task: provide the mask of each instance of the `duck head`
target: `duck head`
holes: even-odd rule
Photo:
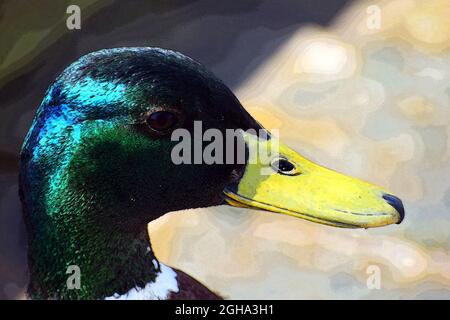
[[[33,298],[96,298],[108,296],[115,292],[125,292],[135,285],[144,285],[158,274],[158,266],[148,262],[153,258],[146,231],[146,223],[170,211],[227,204],[285,214],[338,227],[375,227],[400,222],[403,218],[403,207],[400,200],[381,188],[322,167],[309,161],[271,136],[248,114],[230,90],[219,80],[197,62],[179,53],[155,48],[119,48],[99,51],[86,55],[68,67],[49,88],[23,145],[21,156],[20,190],[29,239],[29,261],[31,277],[29,292]],[[201,123],[202,132],[212,129],[226,136],[227,129],[239,130],[235,137],[245,148],[244,161],[239,161],[238,142],[229,149],[226,142],[215,150],[231,161],[218,161],[208,164],[195,162],[196,142],[203,151],[212,142],[197,133],[196,123]],[[173,138],[175,132],[183,132],[194,138],[190,147],[182,152],[191,154],[192,162],[181,164],[174,160],[174,151],[181,141]],[[66,270],[69,265],[79,265],[83,276],[82,289],[69,291],[66,287]],[[262,147],[275,150],[265,160],[255,151]]]

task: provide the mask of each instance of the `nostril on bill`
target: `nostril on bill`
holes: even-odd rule
[[[403,221],[405,215],[404,211],[404,207],[402,201],[397,197],[393,195],[388,194],[384,194],[383,197],[384,200],[390,205],[398,212],[400,216],[400,220],[396,223],[399,224]]]

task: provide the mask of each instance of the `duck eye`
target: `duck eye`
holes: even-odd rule
[[[177,118],[174,113],[166,111],[158,111],[149,115],[146,121],[149,127],[154,130],[160,132],[162,132],[170,129],[175,126],[176,122],[177,122]]]
[[[296,175],[300,173],[296,170],[296,169],[295,165],[286,159],[284,158],[277,158],[272,161],[271,166],[274,171],[281,174],[288,175]]]

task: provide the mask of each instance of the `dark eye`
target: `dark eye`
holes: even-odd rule
[[[284,158],[277,158],[272,161],[271,165],[273,170],[281,174],[290,175],[296,175],[300,173],[296,169],[295,165],[288,160]]]
[[[159,132],[163,132],[168,130],[172,128],[176,125],[177,121],[177,118],[175,114],[171,112],[167,111],[158,111],[149,115],[149,116],[146,121],[149,127],[154,130]]]

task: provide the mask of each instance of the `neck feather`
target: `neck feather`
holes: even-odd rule
[[[91,227],[90,229],[77,227],[72,229],[67,225],[50,225],[48,229],[37,228],[29,243],[29,254],[30,278],[29,293],[32,298],[47,299],[100,299],[117,294],[123,294],[136,287],[142,288],[155,280],[160,270],[160,266],[153,254],[146,230],[133,234],[115,233],[113,229],[108,231],[103,228]],[[80,288],[70,288],[68,284],[70,278],[73,274],[68,271],[70,266],[78,266],[80,273]]]
[[[28,245],[30,276],[29,293],[31,298],[44,299],[100,299],[117,294],[121,295],[135,288],[142,288],[155,280],[161,270],[152,250],[146,227],[146,222],[134,219],[131,209],[129,219],[122,222],[117,217],[115,210],[125,210],[107,204],[107,201],[102,201],[101,192],[73,190],[69,188],[56,188],[53,193],[48,194],[48,188],[42,183],[40,188],[31,188],[29,183],[25,182],[20,185],[28,236]],[[80,273],[80,289],[68,288],[68,280],[73,274],[68,271],[70,266],[78,266]],[[21,176],[22,181],[30,181]]]

